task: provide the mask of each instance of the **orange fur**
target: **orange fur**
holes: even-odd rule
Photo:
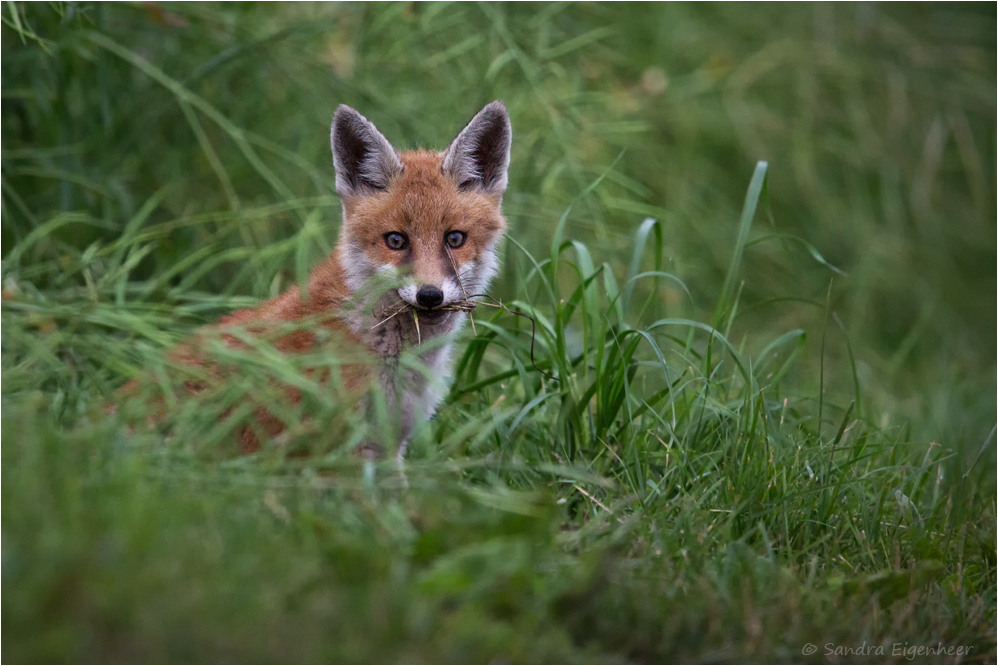
[[[441,172],[442,156],[438,153],[420,150],[399,155],[405,170],[387,191],[364,197],[349,198],[344,203],[345,214],[344,223],[372,259],[379,263],[400,265],[411,261],[413,277],[419,284],[438,283],[442,277],[453,272],[451,262],[439,242],[450,229],[459,229],[468,231],[468,238],[463,247],[450,251],[456,263],[461,266],[478,255],[493,238],[505,230],[506,222],[500,211],[501,195],[460,191],[457,184]],[[382,240],[383,233],[397,229],[407,229],[413,245],[411,260],[406,253],[389,250]]]

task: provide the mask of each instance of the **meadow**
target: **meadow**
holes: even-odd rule
[[[2,6],[2,657],[5,662],[991,662],[996,660],[996,5],[538,4],[116,4],[7,2]],[[508,106],[515,137],[504,209],[510,226],[492,296],[537,322],[482,305],[461,335],[455,380],[437,416],[413,438],[402,479],[393,460],[366,464],[351,451],[370,429],[337,395],[263,340],[249,353],[215,352],[239,372],[220,390],[185,400],[172,389],[166,352],[198,327],[299,284],[335,244],[340,218],[328,138],[332,111],[343,102],[369,117],[396,146],[443,148],[474,113],[495,98]],[[252,455],[241,455],[234,433],[268,400],[288,419],[288,431]],[[123,399],[116,389],[140,372],[156,378],[170,414],[149,424],[149,402]],[[280,384],[302,388],[301,407],[277,406]],[[329,350],[309,362],[337,366]]]

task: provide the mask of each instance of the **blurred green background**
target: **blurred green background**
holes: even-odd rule
[[[490,635],[503,652],[456,620],[426,620],[429,638],[382,652],[362,643],[366,629],[375,637],[405,632],[392,622],[416,623],[420,614],[385,590],[405,575],[374,555],[378,568],[348,597],[367,610],[352,621],[342,602],[325,599],[297,627],[275,626],[267,638],[241,638],[262,617],[268,601],[248,601],[240,620],[239,603],[182,596],[166,614],[177,626],[155,628],[156,618],[136,620],[140,629],[100,607],[101,599],[146,607],[136,592],[76,591],[69,546],[50,546],[59,563],[22,585],[9,546],[48,515],[15,516],[41,486],[8,481],[8,468],[48,478],[39,453],[63,441],[118,441],[125,435],[65,434],[158,349],[231,308],[269,297],[296,283],[336,242],[338,208],[328,139],[330,117],[337,104],[349,104],[371,119],[397,148],[444,147],[478,108],[501,98],[509,110],[515,136],[505,208],[510,238],[543,257],[562,215],[572,205],[565,231],[624,279],[636,229],[647,216],[661,221],[665,270],[681,278],[690,297],[676,283],[657,289],[654,311],[709,322],[736,245],[740,210],[757,161],[768,162],[768,179],[740,269],[738,309],[730,326],[732,343],[750,349],[793,328],[808,334],[787,388],[803,410],[825,399],[824,427],[834,432],[853,396],[862,396],[854,414],[912,450],[938,442],[959,461],[956,472],[976,470],[966,520],[984,528],[977,565],[984,581],[961,610],[974,637],[994,620],[994,444],[984,444],[996,422],[996,12],[994,4],[3,4],[2,29],[2,248],[4,289],[4,419],[9,430],[39,413],[25,440],[33,451],[10,452],[4,443],[4,587],[41,605],[17,615],[4,603],[4,636],[32,637],[4,659],[253,659],[240,651],[243,639],[265,659],[455,660],[498,654],[510,659],[797,659],[806,628],[836,626],[850,639],[862,640],[832,603],[805,612],[807,593],[757,572],[716,577],[692,564],[703,580],[751,579],[809,619],[791,639],[779,635],[780,613],[768,615],[764,633],[750,625],[712,654],[706,640],[665,646],[626,634],[658,630],[658,609],[639,622],[622,610],[628,604],[612,596],[622,574],[582,548],[570,567],[545,529],[559,521],[524,526],[509,518],[482,518],[478,558],[523,562],[502,584],[519,591],[497,613],[510,619],[509,635]],[[334,510],[355,514],[355,539],[335,537],[329,563],[362,560],[382,541],[356,525],[401,519],[379,504]],[[620,624],[561,632],[552,611],[520,607],[523,598],[604,605]],[[539,591],[530,564],[586,572],[591,600]],[[299,632],[342,621],[358,644],[281,653]],[[109,264],[124,275],[117,294],[100,291],[101,249],[156,228],[141,248]],[[134,317],[86,331],[87,310],[77,303],[142,303]],[[87,543],[103,558],[101,542],[74,528],[82,498],[49,535],[57,544]],[[178,648],[187,608],[229,619]],[[668,636],[710,635],[726,615],[707,612],[677,621]],[[492,292],[506,300],[523,293],[525,273],[508,260]],[[182,534],[202,507],[179,503],[166,518]],[[791,553],[776,558],[799,583],[807,574],[807,557]],[[146,518],[87,518],[132,534]],[[53,609],[67,599],[88,599],[48,628]],[[848,575],[901,567],[901,556],[880,551],[882,563]],[[442,501],[422,508],[431,525],[453,510]],[[88,462],[71,458],[55,477],[73,479]],[[184,572],[146,571],[148,590]],[[279,532],[268,558],[304,538]],[[80,618],[95,613],[111,623],[79,633]],[[386,594],[383,627],[367,607]],[[133,645],[115,621],[131,627],[148,642]],[[525,630],[535,619],[552,622],[552,634]],[[717,603],[746,621],[743,601]],[[951,624],[923,635],[964,635]],[[574,591],[572,573],[550,575]],[[216,571],[202,560],[187,565],[192,571]],[[605,636],[587,649],[578,635]],[[705,558],[743,545],[737,538]],[[238,481],[226,492],[242,503]],[[619,542],[605,544],[601,553],[616,553]]]

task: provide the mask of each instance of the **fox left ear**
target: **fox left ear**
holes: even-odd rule
[[[487,193],[500,194],[506,190],[512,131],[507,111],[503,103],[497,100],[484,107],[458,135],[444,153],[443,171],[454,178],[461,189],[473,189]]]
[[[371,122],[349,106],[339,105],[334,114],[331,129],[331,146],[334,160],[336,191],[342,197],[375,192],[387,189],[392,179],[403,172],[403,165],[393,147]]]

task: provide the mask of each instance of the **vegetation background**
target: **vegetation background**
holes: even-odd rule
[[[3,661],[995,661],[996,5],[494,4],[176,4],[4,3],[2,10],[2,550]],[[340,217],[327,138],[332,110],[343,102],[365,113],[399,147],[443,147],[481,105],[503,98],[514,126],[504,267],[493,294],[538,319],[536,368],[530,363],[530,327],[506,312],[481,307],[462,339],[458,375],[446,405],[411,447],[405,488],[390,463],[364,467],[348,452],[364,428],[322,387],[308,384],[295,361],[261,349],[243,359],[228,391],[174,406],[170,422],[130,431],[123,411],[143,422],[143,404],[104,414],[116,388],[140,370],[168,380],[162,353],[205,322],[297,284],[334,244]],[[253,456],[238,456],[231,432],[250,416],[238,406],[273,399],[273,378],[302,385],[312,416]]]

